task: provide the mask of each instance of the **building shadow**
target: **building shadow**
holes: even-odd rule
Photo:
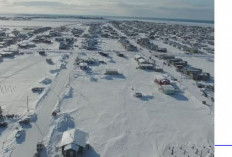
[[[100,155],[96,152],[92,146],[89,146],[91,147],[83,153],[83,155],[77,157],[100,157]]]
[[[177,92],[173,95],[170,96],[180,101],[188,101],[188,98],[181,93],[179,92]]]
[[[148,101],[154,98],[154,96],[150,95],[144,95],[146,96],[142,96],[140,99],[144,101]]]

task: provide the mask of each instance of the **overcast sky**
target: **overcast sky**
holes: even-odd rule
[[[63,14],[86,15],[98,15],[121,16],[128,16],[147,17],[170,18],[194,19],[207,20],[214,20],[214,0],[0,0],[0,13],[20,13],[51,14]]]

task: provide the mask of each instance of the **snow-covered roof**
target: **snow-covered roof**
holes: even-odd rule
[[[144,58],[138,55],[135,55],[134,59],[135,58],[137,60],[141,58]]]
[[[79,146],[76,144],[72,144],[74,143],[70,144],[69,144],[64,147],[64,151],[72,149],[73,150],[78,151],[79,150]]]
[[[79,63],[79,66],[85,67],[83,66],[88,66],[88,64],[84,62],[80,62],[82,63]]]
[[[72,129],[70,129],[64,132],[60,143],[59,146],[64,146],[70,144],[75,144],[80,146],[85,147],[88,137],[88,134],[80,130]]]
[[[163,75],[157,75],[156,74],[155,79],[159,81],[166,79],[168,79]]]
[[[141,58],[139,58],[138,61],[140,63],[147,63],[147,61],[145,59]]]
[[[176,89],[171,85],[162,85],[163,90],[166,91],[172,91]]]

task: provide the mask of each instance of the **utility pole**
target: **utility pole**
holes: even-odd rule
[[[29,112],[29,100],[27,95],[27,112]]]
[[[180,81],[180,88],[181,90],[182,80],[182,74],[181,72]]]

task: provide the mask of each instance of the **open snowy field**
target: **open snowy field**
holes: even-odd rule
[[[13,119],[7,119],[8,128],[0,128],[0,157],[32,157],[36,152],[36,144],[42,141],[46,148],[42,152],[42,157],[55,157],[63,156],[58,148],[64,131],[74,128],[79,129],[87,133],[89,137],[88,141],[91,148],[82,155],[88,157],[139,157],[143,156],[150,157],[213,157],[214,151],[214,124],[213,103],[207,98],[202,95],[194,80],[177,72],[173,66],[163,65],[163,61],[157,58],[146,49],[137,44],[135,39],[128,37],[129,41],[139,49],[135,52],[127,51],[117,39],[97,37],[97,50],[87,50],[82,47],[86,37],[75,37],[74,48],[70,50],[59,50],[59,43],[47,44],[37,44],[36,48],[24,50],[24,55],[18,55],[13,58],[4,59],[0,64],[0,105],[4,114],[15,114],[19,116]],[[187,61],[191,65],[211,74],[214,80],[214,54],[199,54],[187,55],[182,51],[158,41],[153,42],[162,47],[167,48],[168,53]],[[135,54],[155,60],[156,65],[163,68],[164,74],[178,90],[174,95],[166,95],[159,90],[160,86],[153,80],[161,73],[147,70],[137,69],[138,63],[134,60]],[[97,20],[50,21],[44,20],[45,26],[57,27],[65,26],[71,29],[75,27],[84,30],[83,34],[90,34],[88,24],[95,23]],[[16,127],[20,127],[18,121],[28,115],[28,108],[34,117],[30,125],[25,127],[25,133],[20,140],[15,139]],[[0,24],[0,27],[23,27],[40,26],[42,21],[25,21],[20,24],[10,21]],[[98,60],[97,64],[89,65],[87,70],[80,69],[76,62],[77,58]],[[96,23],[110,27],[120,35],[126,36],[123,32],[106,21],[100,21]],[[103,75],[107,69],[116,69],[121,75]],[[44,91],[40,94],[31,92],[33,87],[45,87]],[[61,59],[63,54],[68,54],[69,58],[65,59],[66,68],[60,70],[60,65],[65,62]],[[47,53],[46,57],[39,55],[37,50],[45,49]],[[140,99],[133,95],[138,91],[143,95]],[[51,58],[54,64],[48,64],[45,58]],[[58,110],[57,116],[53,117],[52,112]],[[99,51],[106,53],[107,57],[100,55]],[[118,56],[116,52],[121,52],[125,57]],[[44,82],[45,77],[49,79],[49,83]],[[207,106],[201,103],[206,100]]]

